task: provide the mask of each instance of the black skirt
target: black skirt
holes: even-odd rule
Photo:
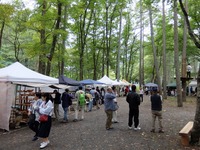
[[[39,133],[38,137],[45,138],[49,137],[50,132],[51,128],[52,122],[51,116],[48,116],[48,121],[46,122],[41,122],[40,125],[39,129]]]

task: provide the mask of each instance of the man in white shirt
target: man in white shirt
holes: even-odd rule
[[[190,78],[191,76],[191,72],[192,68],[190,64],[190,62],[187,66],[187,78]]]

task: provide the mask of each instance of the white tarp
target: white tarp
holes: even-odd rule
[[[0,82],[0,89],[1,87],[0,93],[1,97],[0,102],[0,128],[3,129],[9,130],[9,120],[11,111],[11,107],[13,102],[15,98],[15,85],[8,83],[4,82]]]
[[[1,97],[0,102],[0,128],[3,129],[9,130],[9,120],[11,109],[12,103],[14,102],[15,98],[15,91],[16,85],[12,84],[13,83],[17,83],[38,84],[46,85],[53,84],[58,84],[58,79],[47,76],[44,75],[31,70],[27,68],[18,62],[16,62],[9,66],[4,68],[0,69],[0,89],[1,87],[0,93]]]

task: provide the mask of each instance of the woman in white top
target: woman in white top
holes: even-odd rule
[[[114,123],[118,123],[117,114],[117,110],[115,110],[114,112],[113,110],[113,115],[112,122]],[[113,93],[115,93],[117,97],[116,87],[114,86],[112,87]],[[115,101],[113,102],[117,103],[117,99],[116,98],[112,100]]]
[[[51,95],[48,93],[43,93],[42,95],[42,99],[43,101],[39,108],[39,111],[40,115],[46,115],[48,116],[48,120],[45,122],[41,122],[40,124],[39,133],[38,137],[42,138],[42,144],[41,142],[40,147],[41,149],[46,147],[50,142],[48,139],[51,128],[52,122],[52,117],[51,119],[53,108],[52,98]]]
[[[32,120],[28,122],[29,127],[33,132],[34,130],[35,134],[32,140],[32,141],[36,141],[38,139],[39,127],[39,115],[40,117],[39,110],[39,106],[41,105],[42,101],[41,97],[41,93],[36,93],[35,96],[34,101],[31,105],[31,107],[27,110],[29,111],[28,115],[33,115],[35,116],[35,120]]]

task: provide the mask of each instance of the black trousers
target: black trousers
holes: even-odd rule
[[[130,108],[129,112],[129,116],[128,125],[130,127],[132,127],[133,121],[133,117],[134,119],[134,127],[137,128],[139,124],[139,109],[133,109],[131,110]]]
[[[36,121],[32,123],[29,123],[29,128],[33,131],[35,132],[35,136],[38,136],[39,130],[39,123],[40,122]]]
[[[142,103],[143,101],[143,94],[140,94],[140,99]]]
[[[187,78],[190,78],[191,76],[191,72],[187,72]]]

